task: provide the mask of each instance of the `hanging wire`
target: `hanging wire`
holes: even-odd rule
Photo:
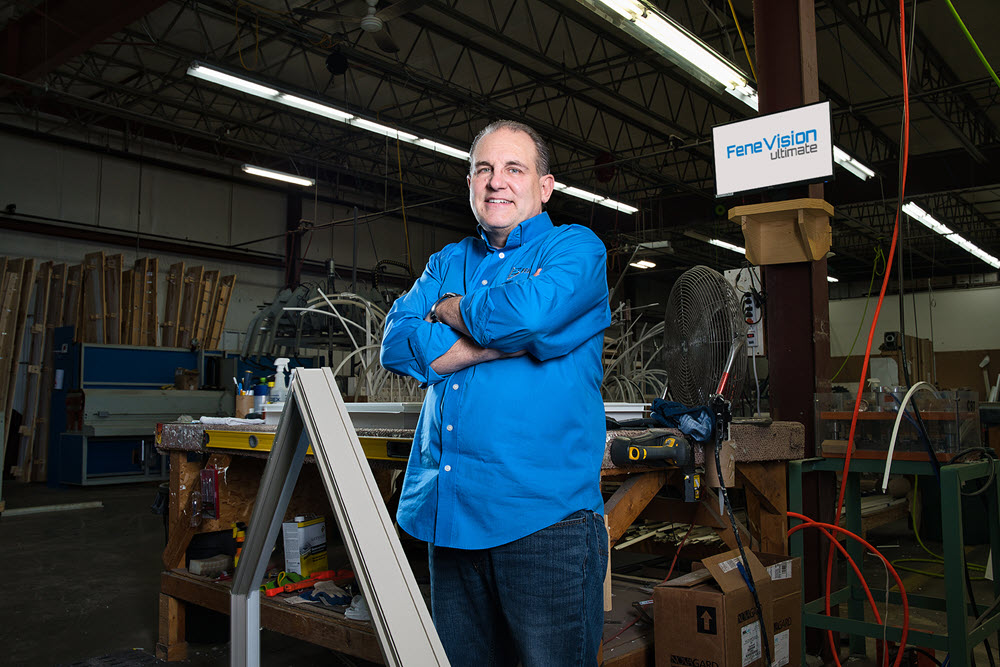
[[[754,65],[749,53],[746,41],[738,19],[733,5],[732,0],[729,0],[729,5],[739,35],[743,46],[754,81],[757,81]]]

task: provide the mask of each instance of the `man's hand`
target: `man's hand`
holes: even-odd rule
[[[431,363],[431,368],[440,375],[445,375],[456,372],[472,365],[500,359],[517,357],[525,355],[526,351],[522,350],[511,353],[505,353],[498,350],[481,347],[470,338],[463,336],[445,353]]]

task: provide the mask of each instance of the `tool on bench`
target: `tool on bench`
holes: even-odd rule
[[[640,465],[659,467],[678,467],[683,471],[684,497],[685,502],[694,502],[699,500],[701,495],[701,473],[696,470],[694,462],[694,450],[689,441],[674,429],[653,428],[634,436],[617,436],[612,442],[610,450],[611,461],[617,466]]]
[[[332,581],[339,584],[353,580],[354,574],[352,570],[346,569],[344,570],[329,570],[315,573],[308,578],[291,581],[299,576],[294,573],[280,573],[277,580],[278,585],[268,588],[265,584],[260,587],[267,597],[272,597],[282,593],[295,591],[313,587],[318,581]],[[286,580],[290,583],[282,583]]]
[[[611,446],[611,460],[616,465],[641,464],[655,466],[670,466],[683,467],[693,464],[693,449],[686,439],[672,429],[658,429],[654,428],[635,436],[619,436],[614,439]]]

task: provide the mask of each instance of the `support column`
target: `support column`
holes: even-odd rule
[[[830,391],[829,310],[828,306],[827,263],[823,261],[772,265],[764,268],[764,283],[767,295],[766,317],[772,418],[800,422],[805,425],[805,457],[816,455],[813,393]],[[760,114],[771,113],[819,101],[816,50],[814,0],[759,0],[754,3],[754,25]],[[832,521],[836,496],[835,475],[814,473],[803,478],[803,513],[822,521]],[[820,535],[811,531],[805,537],[804,571],[805,575],[804,600],[811,600],[823,595],[828,544],[820,542]],[[782,189],[771,193],[768,199],[779,200],[802,197],[823,198],[823,184]],[[818,650],[822,641],[819,632],[809,632],[807,643],[812,653]]]

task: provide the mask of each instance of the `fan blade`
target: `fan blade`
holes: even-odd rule
[[[428,0],[399,0],[398,2],[388,5],[376,12],[376,16],[384,21],[400,16],[416,9],[425,4]]]
[[[400,50],[388,32],[383,27],[383,30],[370,33],[378,46],[383,51],[389,53],[396,53]]]
[[[315,18],[335,20],[346,22],[360,22],[361,17],[322,10],[318,10],[299,8],[294,10],[295,13],[309,18]]]

